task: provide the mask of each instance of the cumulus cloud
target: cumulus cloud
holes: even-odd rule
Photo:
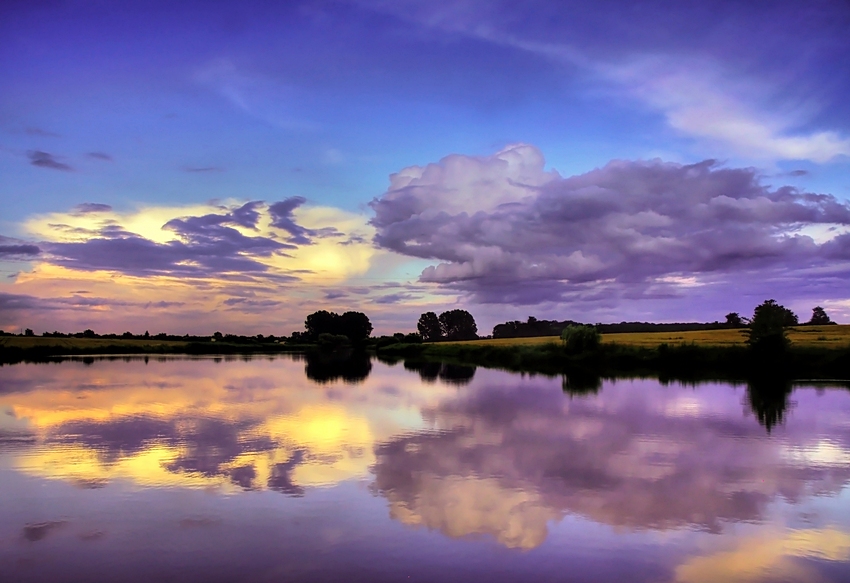
[[[518,144],[486,157],[453,155],[425,167],[409,167],[392,176],[389,190],[371,203],[376,245],[413,257],[439,262],[423,270],[420,279],[471,292],[481,301],[527,303],[562,299],[591,285],[596,293],[604,289],[669,293],[683,288],[677,284],[692,276],[691,285],[700,285],[699,279],[723,277],[737,272],[772,271],[780,273],[817,266],[829,268],[832,260],[849,258],[850,236],[840,235],[819,243],[800,229],[850,225],[850,206],[831,195],[804,192],[788,186],[773,188],[763,185],[757,172],[750,168],[725,168],[712,160],[686,165],[653,161],[615,161],[585,174],[567,177],[545,170],[543,154],[534,146]]]
[[[38,167],[66,171],[73,171],[73,168],[69,165],[60,161],[53,155],[44,151],[34,150],[27,153],[27,155],[31,164]]]

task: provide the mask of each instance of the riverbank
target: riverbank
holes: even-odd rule
[[[687,343],[674,344],[662,343],[651,346],[604,342],[595,350],[571,354],[560,342],[506,343],[495,341],[471,341],[464,342],[417,344],[395,344],[380,349],[377,356],[387,359],[414,359],[440,361],[520,372],[583,377],[648,376],[686,381],[714,379],[743,380],[767,374],[792,379],[850,379],[850,346],[817,346],[794,344],[782,353],[764,353],[752,350],[744,344],[722,345]]]
[[[300,352],[311,347],[303,345],[276,343],[259,343],[195,342],[190,341],[84,338],[63,338],[7,336],[0,338],[0,365],[22,362],[44,362],[67,356],[118,355],[150,354],[155,355],[178,354],[198,355],[261,354],[273,354],[289,352]]]

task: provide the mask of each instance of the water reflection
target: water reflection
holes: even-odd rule
[[[404,369],[417,372],[422,380],[427,383],[435,383],[438,379],[448,383],[460,386],[470,383],[474,377],[476,370],[476,366],[470,366],[447,363],[411,360],[404,361]]]
[[[435,430],[397,437],[377,447],[374,489],[388,499],[393,517],[408,524],[428,526],[450,536],[489,534],[507,546],[531,548],[545,540],[548,524],[568,514],[578,514],[598,522],[631,529],[668,529],[688,527],[719,534],[729,522],[760,522],[770,504],[779,497],[796,502],[811,494],[836,495],[850,479],[850,465],[797,464],[776,441],[766,439],[755,423],[740,414],[720,415],[711,408],[723,399],[726,387],[700,387],[699,393],[659,392],[656,384],[647,381],[606,387],[603,401],[593,398],[566,399],[541,385],[529,384],[518,391],[506,386],[485,386],[449,398],[422,412]],[[830,446],[849,456],[850,428],[843,422],[831,428]],[[791,436],[806,442],[813,425]]]
[[[80,566],[63,580],[131,579],[117,572],[129,548],[149,540],[220,541],[195,555],[241,565],[230,579],[337,580],[350,570],[385,565],[367,580],[406,580],[408,565],[417,564],[427,580],[468,580],[474,573],[457,561],[476,556],[475,576],[488,580],[563,580],[562,564],[585,565],[582,580],[682,581],[841,580],[850,559],[850,512],[846,503],[850,470],[850,390],[796,388],[762,379],[737,387],[719,383],[694,386],[664,385],[654,380],[604,381],[593,375],[572,374],[565,378],[527,377],[472,367],[408,362],[402,367],[372,363],[363,355],[318,354],[295,358],[227,359],[113,359],[0,368],[0,471],[6,503],[0,505],[0,561],[18,566],[29,548],[68,548],[68,557],[126,534],[112,559],[88,558],[85,565],[113,564],[97,578]],[[159,524],[138,538],[138,522]],[[144,508],[144,519],[128,516],[129,508]],[[608,572],[613,554],[622,573]],[[396,566],[380,563],[384,554],[395,557]],[[463,552],[450,553],[448,545],[462,545]],[[591,556],[599,558],[599,566],[587,566]]]
[[[316,382],[324,384],[339,380],[349,383],[359,383],[364,381],[368,376],[372,368],[370,356],[366,353],[361,351],[343,350],[331,352],[313,351],[303,355],[306,361],[305,373],[308,378]]]
[[[752,411],[769,433],[774,427],[784,422],[786,413],[789,407],[789,398],[793,389],[792,383],[787,379],[771,377],[760,377],[749,380],[747,390],[748,400]]]

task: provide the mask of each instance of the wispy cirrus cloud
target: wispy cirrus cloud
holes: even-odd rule
[[[24,129],[24,133],[29,136],[40,137],[53,138],[57,138],[62,136],[57,133],[38,127],[34,126],[29,126]]]
[[[41,253],[41,249],[36,245],[8,237],[0,236],[0,258],[30,258]]]
[[[223,172],[224,168],[220,166],[197,166],[185,165],[181,166],[181,170],[188,173],[212,173]]]
[[[102,213],[112,211],[113,209],[111,205],[100,203],[80,203],[72,208],[72,213],[79,214]]]
[[[424,28],[530,54],[562,67],[564,78],[580,79],[585,91],[598,97],[600,92],[613,95],[618,106],[637,106],[660,114],[669,128],[696,141],[714,155],[729,148],[744,159],[777,160],[806,160],[823,163],[850,156],[850,135],[840,126],[832,127],[816,120],[829,110],[830,97],[824,87],[830,86],[837,96],[846,92],[846,86],[833,80],[846,71],[840,57],[850,49],[842,23],[849,17],[847,7],[841,4],[802,8],[794,2],[778,2],[768,7],[721,2],[667,6],[660,10],[615,0],[600,3],[577,2],[565,6],[540,1],[520,6],[507,2],[480,2],[472,0],[450,2],[411,0],[391,3],[384,0],[354,0],[359,6],[389,14]],[[793,50],[779,38],[800,38],[807,51]]]

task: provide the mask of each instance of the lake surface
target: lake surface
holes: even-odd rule
[[[363,359],[343,362],[282,356],[256,359],[93,359],[0,367],[0,581],[236,581],[243,582],[302,581],[588,581],[673,582],[850,581],[850,391],[836,386],[752,387],[715,383],[687,386],[654,380],[576,381],[462,367],[389,365]]]

